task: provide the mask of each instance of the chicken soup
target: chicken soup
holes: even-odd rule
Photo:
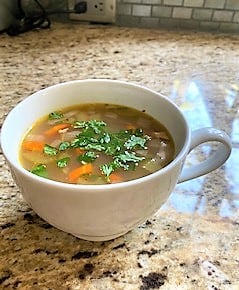
[[[170,134],[164,126],[145,112],[121,105],[107,104],[95,103],[97,104],[84,104],[55,111],[37,121],[27,133],[24,137],[20,149],[20,161],[23,167],[34,174],[57,181],[78,184],[103,184],[123,182],[139,178],[147,175],[156,171],[170,163],[174,157],[174,143]]]

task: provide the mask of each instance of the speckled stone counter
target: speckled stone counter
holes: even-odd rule
[[[208,289],[212,290],[239,289],[239,83],[239,36],[229,35],[176,31],[156,30],[65,24],[54,23],[50,30],[34,31],[15,37],[0,34],[0,122],[2,123],[7,113],[20,101],[30,94],[44,87],[68,80],[91,78],[106,78],[124,80],[147,86],[166,95],[178,104],[187,118],[192,129],[205,126],[212,126],[225,130],[231,138],[233,143],[232,155],[224,166],[205,176],[178,185],[165,205],[145,223],[122,237],[106,242],[87,242],[56,229],[38,217],[25,203],[12,179],[2,154],[0,158],[0,289],[133,289],[157,289],[166,290]],[[188,162],[196,162],[209,151],[206,144],[194,152],[188,157]],[[14,143],[14,132],[10,132],[12,135]]]

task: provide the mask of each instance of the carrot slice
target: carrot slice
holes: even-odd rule
[[[88,174],[92,173],[93,169],[93,165],[90,163],[86,163],[88,164],[85,164],[81,166],[76,168],[69,173],[68,178],[69,182],[73,183],[76,182],[77,179],[82,175]]]
[[[121,176],[119,174],[115,173],[111,173],[109,176],[110,183],[118,183],[123,181]]]
[[[58,131],[69,127],[72,125],[65,123],[61,123],[63,124],[58,124],[52,127],[43,133],[48,136],[52,136],[58,133]]]
[[[42,152],[44,147],[44,143],[39,141],[24,141],[22,145],[23,149],[30,151],[38,152]]]

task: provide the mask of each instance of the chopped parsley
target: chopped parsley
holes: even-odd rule
[[[57,165],[59,168],[63,168],[67,166],[70,160],[70,157],[64,157],[64,158],[57,160]]]
[[[58,149],[60,150],[58,151],[64,151],[70,148],[71,146],[70,142],[64,141],[66,142],[61,142]]]
[[[48,117],[50,120],[55,119],[59,119],[63,118],[64,115],[60,112],[56,111],[55,112],[51,112],[48,116]]]
[[[100,169],[105,176],[106,176],[108,182],[110,174],[116,170],[117,168],[117,167],[113,162],[108,164],[102,164],[104,165],[100,166]]]
[[[71,148],[79,148],[86,151],[85,153],[77,157],[77,160],[83,164],[95,161],[99,157],[98,153],[103,154],[103,153],[111,157],[112,161],[106,164],[101,165],[100,168],[101,172],[108,178],[110,174],[119,168],[126,170],[130,170],[135,169],[139,162],[145,159],[143,156],[137,156],[134,150],[139,149],[146,149],[146,143],[149,139],[148,135],[144,135],[142,129],[130,130],[120,130],[120,131],[111,133],[107,125],[104,121],[90,120],[88,121],[76,121],[74,124],[74,128],[81,129],[83,130],[71,141]]]
[[[102,130],[102,128],[106,126],[106,123],[104,121],[90,120],[88,121],[76,121],[74,124],[74,128],[82,128],[88,130],[86,129],[91,129],[95,132],[93,133],[99,134]]]
[[[45,164],[40,164],[38,165],[33,168],[32,167],[31,173],[32,173],[41,177],[48,178],[48,176],[47,169]]]
[[[77,129],[78,134],[67,141],[62,141],[56,148],[48,144],[44,144],[43,153],[49,156],[52,156],[55,163],[58,168],[64,168],[69,165],[71,158],[69,157],[58,158],[63,151],[79,149],[79,154],[75,159],[83,166],[92,163],[97,160],[100,156],[105,155],[107,156],[108,163],[98,165],[97,173],[100,178],[104,177],[107,182],[110,182],[110,175],[115,171],[119,169],[126,170],[134,170],[135,168],[146,157],[138,156],[135,151],[139,149],[147,149],[147,141],[151,138],[144,134],[142,129],[138,128],[139,129],[120,130],[116,132],[112,132],[107,124],[101,120],[91,120],[87,121],[75,121],[73,124],[73,130]],[[31,172],[39,176],[48,178],[47,167],[45,164],[39,164],[32,169]],[[59,112],[52,112],[49,116],[50,119],[59,119],[63,117],[63,114]]]
[[[90,163],[94,161],[98,157],[95,152],[91,151],[88,151],[84,153],[77,157],[77,160],[83,164]]]
[[[133,135],[125,142],[124,146],[128,149],[134,149],[139,147],[140,148],[146,149],[147,147],[145,146],[146,142],[149,139],[145,137],[140,137]]]
[[[114,171],[119,168],[121,168],[128,171],[129,170],[134,170],[140,161],[144,160],[146,158],[138,156],[133,152],[124,151],[124,152],[114,156],[113,159],[113,161],[107,164],[102,165],[100,168],[100,169],[105,176],[108,177]]]
[[[54,147],[47,144],[45,144],[43,150],[43,151],[45,154],[53,156],[57,154],[58,153],[58,149]]]

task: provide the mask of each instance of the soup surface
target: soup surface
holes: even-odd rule
[[[146,112],[123,106],[111,104],[94,103],[65,108],[53,112],[37,121],[27,133],[24,137],[20,149],[20,161],[23,167],[33,173],[42,177],[62,182],[81,184],[104,184],[121,182],[139,178],[154,172],[170,163],[174,157],[174,145],[173,140],[166,128],[155,119],[148,115]]]

